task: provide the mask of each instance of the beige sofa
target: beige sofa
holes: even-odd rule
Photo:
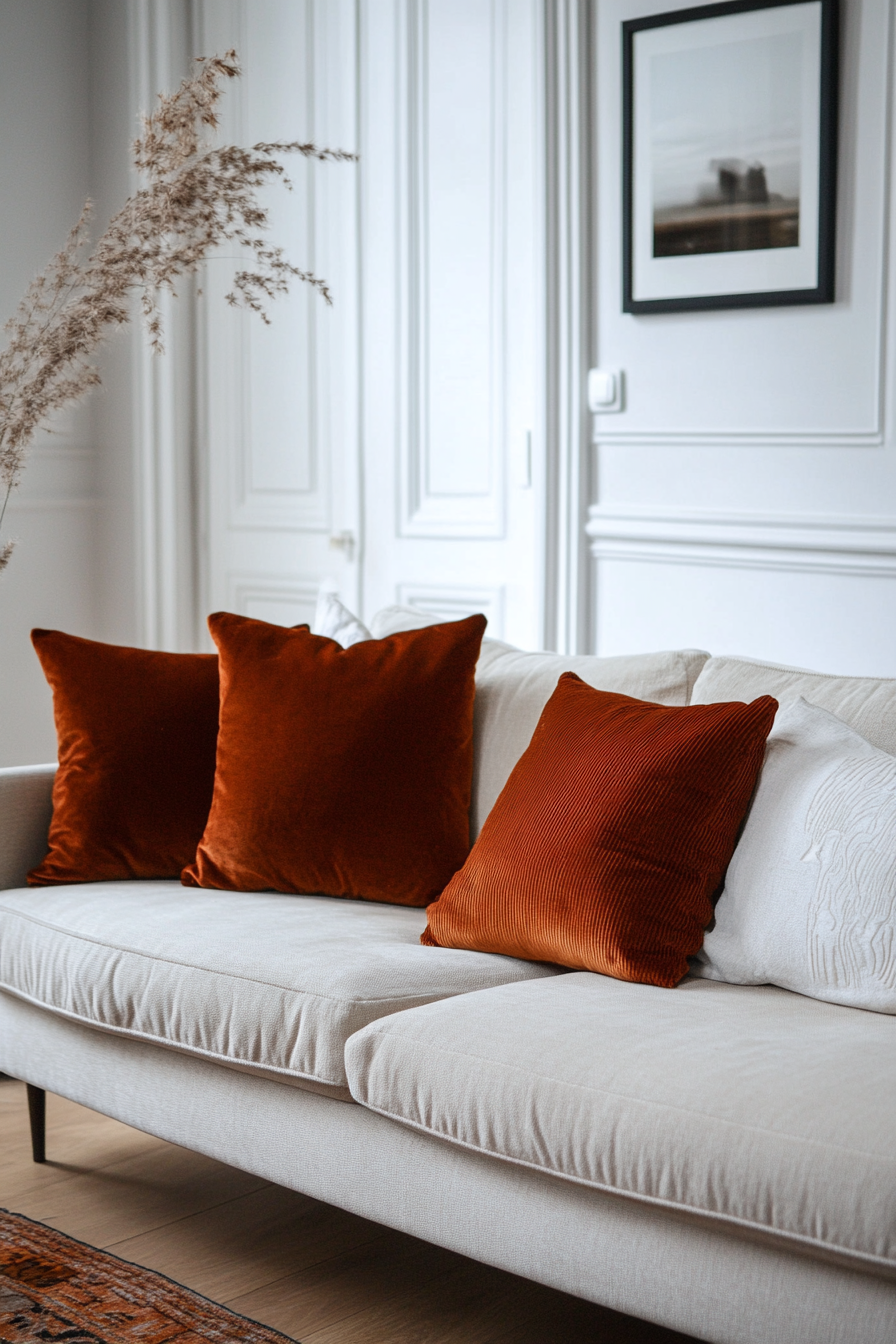
[[[425,911],[320,897],[199,891],[163,881],[26,889],[22,881],[45,844],[53,766],[0,772],[0,1069],[177,1143],[513,1272],[720,1344],[891,1344],[896,1337],[896,1017],[823,1003],[773,987],[745,987],[692,978],[671,991],[495,956],[419,946]],[[608,660],[529,655],[486,640],[477,677],[474,835],[525,743],[560,671],[571,667],[592,684],[671,704],[801,694],[844,718],[876,745],[896,754],[896,681],[826,677],[690,651]],[[386,634],[413,618],[383,612],[373,634]]]

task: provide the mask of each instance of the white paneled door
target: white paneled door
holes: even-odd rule
[[[360,151],[358,166],[296,161],[293,192],[270,191],[272,236],[296,263],[326,276],[334,292],[332,310],[305,286],[271,307],[272,326],[228,308],[223,298],[234,259],[219,258],[208,267],[204,352],[205,609],[224,607],[290,625],[309,618],[322,582],[365,615],[398,600],[454,617],[482,609],[493,634],[536,647],[542,634],[544,451],[541,331],[543,327],[541,8],[537,0],[310,0],[207,0],[198,9],[203,50],[239,49],[246,76],[228,96],[224,134],[242,143],[297,138]]]
[[[320,585],[339,590],[350,605],[359,599],[359,442],[357,166],[292,156],[286,160],[293,191],[279,184],[265,190],[272,239],[295,265],[326,278],[333,293],[331,308],[314,289],[295,281],[290,295],[269,305],[270,325],[225,303],[237,257],[217,257],[207,268],[201,340],[206,384],[200,396],[204,530],[202,590],[204,610],[227,609],[289,626],[311,619]],[[204,51],[238,50],[244,77],[226,91],[222,135],[240,144],[291,140],[357,150],[356,17],[352,0],[209,0],[198,7],[199,43]]]
[[[543,402],[541,385],[542,231],[540,76],[541,6],[532,0],[374,0],[361,6],[363,339],[364,375],[363,419],[365,524],[363,580],[366,611],[399,600],[453,617],[480,610],[488,615],[490,633],[524,645],[539,645],[542,624]]]

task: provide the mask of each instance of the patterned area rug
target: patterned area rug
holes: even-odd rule
[[[225,1309],[159,1274],[128,1263],[21,1216],[0,1209],[0,1343],[5,1344],[145,1344],[280,1344],[293,1344],[284,1335]]]

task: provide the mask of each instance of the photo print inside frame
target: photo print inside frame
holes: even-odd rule
[[[624,23],[624,125],[625,131],[624,310],[632,313],[833,301],[836,119],[836,0],[738,0],[664,14]]]

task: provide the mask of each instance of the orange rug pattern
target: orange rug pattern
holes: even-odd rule
[[[0,1344],[123,1344],[276,1344],[294,1344],[286,1336],[219,1306],[162,1275],[137,1266],[75,1240],[23,1216],[0,1210]]]

